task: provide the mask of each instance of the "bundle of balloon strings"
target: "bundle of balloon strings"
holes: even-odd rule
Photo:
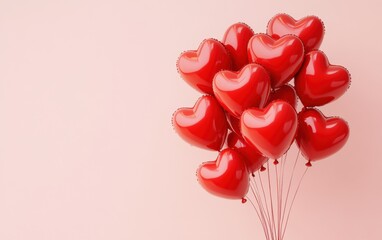
[[[286,14],[278,14],[269,21],[265,34],[255,33],[248,25],[241,23],[234,24],[227,29],[221,41],[214,39],[207,39],[202,42],[197,50],[186,51],[181,54],[177,62],[177,68],[180,75],[190,86],[203,94],[191,108],[180,108],[172,115],[172,123],[175,130],[182,139],[194,146],[218,152],[216,160],[202,163],[197,170],[197,179],[201,186],[211,194],[228,199],[240,199],[244,203],[249,200],[257,214],[267,239],[280,240],[284,238],[291,210],[303,178],[312,162],[324,159],[335,153],[345,145],[349,136],[349,128],[347,122],[338,117],[326,117],[317,107],[331,103],[343,95],[350,86],[350,75],[345,67],[330,64],[328,58],[319,48],[323,40],[325,29],[322,21],[317,16],[310,16],[297,20]],[[307,160],[299,177],[295,176],[300,154]],[[299,149],[296,157],[288,159],[288,151],[294,141]]]

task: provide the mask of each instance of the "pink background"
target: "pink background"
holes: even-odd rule
[[[155,1],[81,0],[50,1],[46,0],[1,0],[0,5],[0,240],[21,240],[182,239],[263,239],[261,228],[251,207],[209,195],[199,186],[195,178],[195,169],[202,161],[213,160],[217,154],[197,149],[186,144],[173,132],[170,122],[172,112],[180,106],[192,106],[199,94],[182,81],[176,72],[175,63],[180,51],[196,48],[202,39],[208,37],[221,38],[226,28],[234,22],[242,21],[251,25],[256,32],[264,32],[268,20],[277,12],[286,12],[297,18],[311,14],[318,15],[326,24],[326,34],[322,48],[333,63],[345,65],[352,74],[352,86],[345,96],[322,109],[326,115],[339,115],[350,122],[351,136],[347,145],[340,153],[315,165],[306,177],[292,215],[286,238],[295,240],[382,239],[382,182],[381,139],[382,67],[381,26],[382,18],[380,1],[313,1],[301,0],[279,1],[182,1],[170,0]]]

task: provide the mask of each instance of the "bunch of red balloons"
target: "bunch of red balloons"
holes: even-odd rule
[[[192,87],[205,95],[199,98],[193,108],[180,108],[173,115],[172,121],[175,131],[187,142],[198,147],[219,152],[216,160],[202,163],[197,171],[198,181],[207,191],[217,196],[234,199],[241,199],[246,196],[249,186],[249,175],[258,170],[270,159],[279,160],[288,150],[295,139],[303,156],[310,162],[326,158],[336,152],[344,146],[349,136],[349,128],[347,122],[338,117],[327,117],[316,108],[332,102],[344,94],[350,85],[350,74],[344,67],[330,64],[325,54],[319,49],[325,33],[323,23],[317,16],[310,16],[297,20],[286,14],[278,14],[269,21],[266,34],[260,33],[255,34],[248,25],[241,23],[234,24],[228,28],[221,41],[214,39],[207,39],[202,42],[197,50],[182,52],[176,64],[181,77]],[[297,112],[297,97],[304,106]],[[293,78],[294,85],[289,84]]]

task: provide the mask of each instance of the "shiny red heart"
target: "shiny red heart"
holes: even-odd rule
[[[278,88],[291,80],[301,67],[304,56],[304,48],[300,39],[295,36],[289,35],[284,36],[276,40],[265,34],[255,34],[250,40],[248,44],[248,54],[250,62],[253,62],[261,65],[270,73],[272,88]]]
[[[213,81],[213,90],[216,98],[224,109],[233,116],[239,118],[244,110],[251,107],[257,107],[261,108],[266,104],[270,91],[270,78],[266,70],[262,66],[255,64],[248,64],[239,72],[225,71],[221,71],[216,74]]]
[[[228,136],[227,140],[227,144],[229,148],[235,149],[239,154],[243,155],[247,168],[251,174],[252,173],[260,169],[264,163],[268,160],[268,158],[261,155],[257,149],[250,145],[246,143],[244,139],[232,131]]]
[[[220,150],[224,144],[227,133],[227,123],[225,113],[215,98],[211,96],[204,96],[199,98],[193,108],[180,108],[173,114],[173,118],[172,120],[174,128],[179,135],[179,136],[192,145],[206,149],[213,150]]]
[[[252,108],[244,111],[241,117],[241,133],[246,142],[251,144],[257,148],[264,156],[275,159],[279,158],[287,151],[294,140],[297,128],[297,114],[294,108],[287,102],[280,100],[276,100],[263,109]]]
[[[296,142],[300,149],[303,156],[310,161],[316,161],[328,157],[341,149],[345,144],[349,136],[349,128],[347,123],[343,119],[336,117],[326,117],[319,111],[315,109],[305,109],[298,114],[298,119],[299,123],[298,132],[296,138]]]
[[[319,51],[312,51],[305,56],[304,64],[295,79],[295,89],[301,101],[305,107],[322,106],[342,96],[350,86],[350,74],[344,67],[340,66],[331,65],[323,52]]]
[[[226,198],[235,199],[240,199],[244,198],[248,191],[249,187],[249,176],[242,156],[233,149],[227,148],[220,152],[216,160],[216,161],[205,162],[198,168],[197,173],[197,179],[204,189],[213,194],[217,196]]]
[[[271,91],[270,96],[268,102],[269,103],[275,100],[283,100],[287,102],[296,109],[297,105],[297,96],[295,90],[292,85],[286,84],[288,85],[284,85],[277,89]]]
[[[226,47],[227,50],[230,54],[233,61],[233,70],[237,71],[244,67],[248,62],[247,46],[250,39],[254,34],[253,30],[247,25],[243,23],[237,23],[230,26],[225,33],[222,42]]]
[[[218,41],[214,39],[207,39],[202,42],[197,51],[193,50],[182,53],[179,58],[177,64],[178,71],[183,79],[191,86],[202,93],[213,94],[212,87],[212,82],[214,75],[218,72],[222,70],[231,70],[231,60],[223,44]]]
[[[314,16],[308,16],[299,20],[296,20],[290,16],[286,14],[278,14],[269,21],[267,28],[267,34],[268,34],[276,39],[289,34],[295,35],[300,38],[303,43],[305,48],[305,53],[315,49],[319,48],[322,42],[324,36],[325,30],[323,22],[318,17]]]

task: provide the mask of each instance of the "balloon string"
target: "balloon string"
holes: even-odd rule
[[[284,161],[282,161],[282,169],[281,184],[281,201],[280,205],[281,204],[280,208],[282,211],[282,206],[283,196],[282,198],[284,187],[284,179],[285,169],[287,158],[288,152],[286,152],[284,156]]]
[[[281,160],[280,171],[281,171],[279,179],[280,191],[279,208],[279,219],[278,223],[279,233],[280,234],[282,229],[281,220],[281,215],[283,199],[284,181],[284,176],[285,164],[287,157],[288,153],[287,151]],[[281,240],[280,237],[279,239]]]
[[[247,196],[248,201],[249,201],[256,212],[257,216],[258,214],[259,219],[261,219],[258,211],[255,205],[249,196],[248,198]],[[263,228],[264,230],[264,227]]]
[[[265,237],[268,240],[283,240],[285,235],[290,216],[295,200],[300,188],[303,179],[307,172],[307,167],[298,182],[297,187],[292,196],[292,187],[295,177],[297,168],[297,164],[300,154],[300,150],[299,150],[295,159],[286,192],[285,197],[284,197],[284,178],[286,177],[287,153],[282,156],[279,163],[276,158],[274,165],[274,173],[271,173],[271,171],[269,160],[267,163],[267,168],[268,172],[266,176],[268,183],[264,182],[261,175],[262,171],[258,169],[259,183],[259,187],[254,174],[250,181],[250,185],[251,191],[254,197],[254,200],[248,199],[254,208],[261,223],[264,231]],[[272,185],[273,179],[275,179],[276,187],[272,189]],[[267,193],[265,189],[264,184],[268,184]],[[273,199],[273,194],[277,194],[277,199]]]
[[[258,204],[260,216],[259,217],[259,213],[258,216],[261,222],[265,235],[266,239],[269,239],[268,233],[268,229],[265,217],[264,216],[264,212],[261,206],[261,200],[260,200],[257,192],[255,191],[253,186],[252,185],[251,178],[250,180],[250,184],[251,192],[252,192],[257,203]]]
[[[278,189],[278,199],[277,203],[278,211],[277,220],[278,234],[278,240],[280,240],[280,230],[281,212],[281,206],[282,198],[281,194],[282,190],[281,187],[282,167],[283,161],[283,157],[280,158],[280,163],[277,167],[276,170],[276,174],[278,179],[277,183]],[[278,170],[280,167],[280,171]]]
[[[263,226],[264,232],[267,237],[267,234],[268,230],[266,229],[267,225],[264,217],[263,210],[261,208],[261,204],[260,199],[259,199],[257,194],[252,185],[251,178],[250,181],[250,188],[253,195],[257,203],[259,210],[260,215],[258,215],[259,218]]]
[[[260,208],[260,206],[258,210],[257,208],[254,201],[252,201],[249,197],[248,199],[255,210],[258,218],[259,218],[261,224],[263,228],[264,234],[266,239],[269,240],[268,230],[266,222],[264,220],[263,215]],[[251,192],[252,192],[255,199],[258,205],[259,205],[259,203],[251,185]]]
[[[258,187],[257,184],[255,177],[253,177],[254,188],[259,198],[259,202],[261,206],[261,208],[263,212],[265,217],[263,218],[266,220],[267,226],[269,226],[270,222],[270,219],[269,214],[267,215],[264,207],[263,200],[261,197],[261,195]],[[266,216],[267,216],[269,217],[266,218]],[[268,231],[268,227],[267,228]]]
[[[279,240],[279,233],[280,235],[279,226],[279,214],[280,216],[279,207],[279,201],[280,197],[279,192],[279,180],[277,167],[278,163],[274,164],[275,170],[276,190],[277,200],[276,198],[277,206],[276,208],[277,212],[276,219],[277,225],[277,230],[275,225],[276,237]]]
[[[267,200],[264,190],[263,193],[264,203],[263,200],[261,198],[260,189],[257,185],[256,181],[254,181],[255,185],[255,190],[256,188],[259,193],[259,194],[261,201],[262,206],[264,210],[264,213],[267,218],[267,222],[269,227],[269,231],[270,233],[268,234],[271,234],[273,240],[273,233],[272,235],[273,231],[272,228],[271,219],[268,208]],[[265,204],[265,209],[264,207]]]
[[[270,200],[271,211],[272,219],[272,227],[274,236],[276,237],[275,220],[274,215],[273,200],[272,195],[272,191],[270,175],[269,161],[267,162],[268,174],[268,184]]]
[[[303,174],[300,179],[296,190],[293,197],[288,213],[285,226],[284,225],[283,235],[282,233],[282,238],[284,237],[285,233],[288,223],[290,215],[290,213],[292,209],[294,202],[298,192],[301,185],[301,183],[309,168],[310,167],[306,167],[306,168]]]
[[[282,215],[281,226],[285,225],[284,224],[285,210],[286,212],[287,205],[289,198],[289,196],[293,179],[294,178],[294,174],[298,160],[300,154],[300,150],[299,150],[295,159],[295,160],[291,175],[289,182],[288,190],[287,191],[285,200],[284,207]]]
[[[269,226],[270,232],[272,239],[274,239],[273,236],[272,232],[273,232],[271,223],[269,210],[268,205],[268,203],[266,195],[264,188],[264,185],[261,177],[261,173],[259,169],[258,174],[259,178],[262,190],[262,191],[264,198],[266,208],[268,219]]]

